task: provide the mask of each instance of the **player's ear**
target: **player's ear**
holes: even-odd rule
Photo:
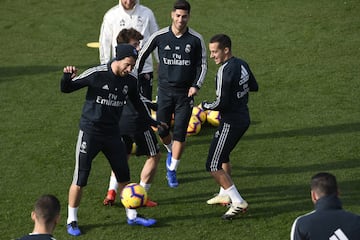
[[[315,191],[311,190],[311,198],[313,203],[315,204],[318,199],[317,195]]]
[[[227,54],[230,52],[230,49],[227,47],[224,48],[224,53]]]
[[[31,213],[31,218],[35,223],[36,215],[36,214],[33,210]]]
[[[60,215],[60,214],[56,217],[55,222],[57,225],[59,223],[61,218]]]

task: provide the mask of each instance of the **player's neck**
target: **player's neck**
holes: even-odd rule
[[[32,233],[35,234],[52,234],[53,229],[54,231],[54,226],[46,226],[38,224],[35,224],[34,228]]]
[[[188,27],[185,27],[181,29],[176,28],[173,24],[171,28],[173,33],[176,37],[180,37],[186,32],[187,28]]]

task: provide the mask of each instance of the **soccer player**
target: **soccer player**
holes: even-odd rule
[[[232,180],[231,175],[230,154],[250,125],[250,118],[247,103],[248,103],[249,91],[258,91],[258,85],[254,76],[247,63],[243,60],[232,55],[231,39],[226,34],[219,34],[212,37],[209,44],[210,58],[214,59],[215,63],[220,66],[216,75],[216,100],[212,102],[202,101],[202,108],[205,110],[215,110],[220,112],[221,117],[220,124],[214,136],[210,146],[206,163],[206,169],[215,180],[220,187],[219,194],[206,202],[209,204],[231,204],[230,209],[221,217],[224,219],[230,219],[241,212],[246,211],[248,204],[241,196]]]
[[[61,82],[61,92],[68,93],[87,87],[86,99],[84,104],[80,122],[80,129],[76,149],[76,153],[75,168],[72,183],[69,190],[68,205],[67,231],[70,235],[77,236],[82,234],[78,226],[77,212],[79,207],[83,189],[86,185],[90,173],[92,161],[101,150],[108,160],[119,184],[119,193],[130,180],[130,174],[125,147],[120,135],[119,122],[123,108],[129,98],[142,119],[149,122],[153,126],[162,127],[161,123],[156,121],[151,118],[141,100],[137,90],[137,78],[132,73],[138,55],[136,50],[132,45],[126,44],[121,44],[116,47],[116,58],[106,64],[91,68],[87,70],[78,76],[76,76],[77,70],[74,66],[66,66],[63,71],[64,73]],[[127,221],[129,225],[142,225],[147,227],[156,223],[156,219],[148,219],[137,216],[137,211],[133,209],[126,209]]]
[[[132,104],[131,101],[127,101],[127,103],[124,107],[122,116],[120,122],[120,129],[122,137],[125,143],[127,153],[129,158],[131,153],[134,141],[136,144],[136,156],[146,155],[147,159],[141,172],[140,179],[140,185],[144,187],[147,192],[148,192],[155,176],[160,158],[159,148],[156,136],[150,125],[145,122],[139,117]],[[117,36],[117,44],[127,43],[133,46],[138,50],[140,49],[140,41],[144,38],[138,31],[133,28],[122,29]],[[104,205],[110,206],[114,204],[116,197],[118,186],[116,178],[112,171],[110,178],[108,191],[106,197],[103,202]],[[158,206],[156,202],[152,201],[148,198],[146,205],[148,207]],[[147,104],[153,104],[148,99],[142,98]]]
[[[157,31],[158,27],[156,19],[151,9],[139,3],[139,0],[119,0],[119,4],[111,8],[105,13],[101,27],[99,41],[100,46],[99,48],[100,60],[101,64],[105,64],[112,59],[112,56],[115,56],[115,47],[117,43],[116,39],[119,32],[123,29],[133,28],[142,34],[144,38],[141,42],[141,46],[147,41],[151,34]],[[151,100],[152,96],[153,68],[153,61],[151,55],[146,59],[143,71],[138,75],[139,90],[142,95]]]
[[[169,129],[163,129],[158,131],[161,140],[168,152],[166,163],[168,184],[171,187],[178,187],[178,182],[176,173],[185,145],[185,141],[188,124],[191,115],[194,102],[194,97],[203,84],[207,69],[206,48],[202,36],[192,29],[187,26],[190,16],[190,4],[184,0],[179,0],[174,3],[171,14],[172,22],[171,26],[163,28],[152,35],[142,48],[140,52],[136,68],[141,72],[145,61],[153,50],[154,51],[157,47],[159,58],[158,81],[157,120],[167,123],[170,127],[172,116],[174,116],[174,124],[173,133],[171,134]]]
[[[293,223],[290,236],[291,240],[319,240],[323,239],[338,240],[347,240],[360,239],[360,216],[343,210],[341,202],[338,196],[339,192],[335,175],[325,172],[319,172],[311,178],[310,189],[311,187],[311,199],[315,206],[315,210],[305,215],[298,217]]]
[[[60,220],[60,208],[61,208],[59,200],[55,196],[51,195],[42,195],[35,203],[34,209],[31,213],[31,217],[34,222],[34,227],[33,232],[29,234],[17,240],[56,240],[52,234]]]

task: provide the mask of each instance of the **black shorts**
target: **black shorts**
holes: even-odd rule
[[[115,136],[103,136],[88,134],[80,130],[76,147],[76,157],[75,168],[73,178],[73,184],[80,186],[86,186],[91,169],[92,161],[100,151],[104,153],[105,156],[108,160],[113,171],[114,172],[118,182],[128,182],[130,178],[129,168],[124,143],[119,135]]]
[[[141,73],[138,78],[138,89],[141,94],[145,97],[150,100],[152,100],[152,96],[153,76],[153,72],[148,72],[150,73]]]
[[[122,137],[126,147],[126,150],[127,154],[130,154],[132,150],[133,143],[137,144],[136,145],[136,156],[154,156],[158,154],[159,152],[159,147],[157,139],[155,134],[153,130],[151,129],[145,130],[147,131],[137,133],[133,135],[123,135]]]
[[[158,107],[156,115],[158,121],[166,122],[170,127],[173,114],[174,115],[173,140],[183,142],[185,141],[188,125],[192,113],[192,109],[194,104],[194,98],[187,96],[189,90],[175,90],[171,89],[166,91],[159,88],[158,91]],[[166,137],[169,133],[170,129],[159,129],[158,133],[161,138]]]
[[[231,161],[229,157],[231,152],[237,144],[246,131],[250,125],[232,125],[228,123],[220,121],[220,124],[215,133],[210,146],[206,163],[206,171],[216,171],[222,169],[222,163],[227,163]]]

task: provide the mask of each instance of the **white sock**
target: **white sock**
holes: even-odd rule
[[[244,201],[244,200],[241,196],[234,184],[232,186],[227,189],[224,190],[225,193],[230,196],[230,197],[232,201],[232,203],[240,203]]]
[[[173,158],[171,158],[171,163],[169,167],[169,170],[173,171],[174,170],[176,171],[180,162],[181,161]]]
[[[78,207],[74,208],[73,208],[68,205],[68,213],[67,224],[69,224],[74,221],[78,221],[77,215],[78,209]]]
[[[225,190],[223,187],[220,187],[219,194],[217,194],[221,196],[222,195],[226,195]]]
[[[111,175],[110,177],[109,186],[108,190],[115,190],[117,193],[118,188],[118,184],[117,180],[115,176]]]
[[[131,209],[125,208],[127,218],[131,220],[135,219],[137,216],[137,211],[135,209]]]
[[[142,181],[140,181],[140,186],[141,184],[142,188],[143,186],[146,191],[147,192],[148,192],[151,186],[151,183],[149,183],[147,184]]]
[[[168,152],[172,152],[172,148],[173,140],[170,140],[172,141],[168,144],[164,144],[164,145]]]

